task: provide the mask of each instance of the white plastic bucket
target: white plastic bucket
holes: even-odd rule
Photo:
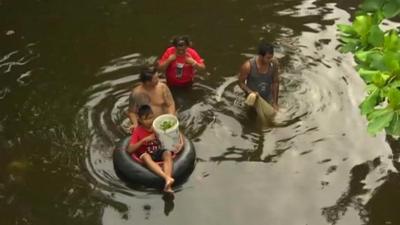
[[[179,128],[179,122],[176,116],[171,114],[165,114],[158,116],[153,122],[153,128],[159,139],[163,148],[167,150],[171,150],[175,149],[175,145],[179,143],[180,139]],[[164,122],[168,122],[173,123],[173,126],[165,130],[162,129],[162,125]]]

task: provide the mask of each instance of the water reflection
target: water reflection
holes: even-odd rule
[[[164,202],[164,214],[167,216],[173,211],[174,207],[174,198],[175,198],[173,194],[164,193],[162,198]]]

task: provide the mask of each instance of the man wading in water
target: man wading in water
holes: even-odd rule
[[[132,90],[129,100],[129,107],[128,116],[132,124],[131,129],[137,127],[137,111],[141,105],[150,105],[155,117],[167,113],[172,114],[176,114],[175,103],[171,93],[168,87],[165,83],[160,82],[157,73],[155,69],[143,69],[140,74],[139,79],[141,83]]]
[[[258,114],[260,115],[260,103],[269,108],[269,112],[261,113],[267,117],[271,117],[278,109],[279,78],[279,64],[277,60],[273,58],[274,54],[274,50],[272,45],[265,42],[261,42],[258,48],[258,55],[251,59],[246,61],[241,67],[239,75],[239,85],[241,89],[245,92],[247,96],[252,95],[256,98],[256,102],[254,105],[256,109]],[[268,103],[268,104],[262,101],[258,101],[260,97]],[[273,109],[269,106],[272,105]]]

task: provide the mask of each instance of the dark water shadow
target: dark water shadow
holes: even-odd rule
[[[368,213],[369,221],[365,224],[370,225],[393,224],[400,224],[399,210],[400,204],[400,174],[398,173],[390,172],[387,177],[385,181],[375,192],[372,198],[368,202],[365,207]]]
[[[393,137],[389,135],[387,135],[386,138],[386,140],[390,146],[392,151],[393,155],[392,161],[394,166],[397,170],[399,173],[400,171],[400,139],[396,139]]]
[[[164,202],[164,213],[167,217],[172,212],[175,206],[174,199],[175,199],[175,195],[171,193],[164,193],[162,197],[162,199]]]
[[[335,205],[327,207],[322,208],[322,215],[325,216],[326,220],[333,225],[337,223],[346,213],[349,207],[353,207],[359,214],[361,219],[365,222],[367,222],[367,212],[364,207],[363,203],[356,197],[358,196],[367,193],[369,190],[365,188],[364,180],[370,172],[378,167],[381,163],[379,156],[373,160],[362,163],[353,167],[350,172],[350,180],[349,185],[346,191],[340,196]]]

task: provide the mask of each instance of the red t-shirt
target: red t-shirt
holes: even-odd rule
[[[131,154],[135,154],[138,158],[140,158],[142,154],[148,152],[146,153],[152,154],[156,152],[161,149],[161,145],[160,141],[156,138],[155,140],[147,141],[145,142],[135,151]],[[154,134],[154,132],[153,131],[149,131],[143,127],[139,125],[134,130],[131,136],[130,144],[134,144],[138,142],[144,138],[150,135]]]
[[[186,86],[192,84],[194,77],[195,72],[193,66],[189,64],[185,63],[185,56],[183,55],[177,55],[175,60],[170,63],[167,68],[166,71],[167,84],[171,86]],[[204,61],[196,51],[192,48],[187,47],[189,48],[186,49],[186,54],[191,57],[198,63],[203,63],[203,60]],[[169,57],[171,55],[176,53],[176,49],[173,45],[173,47],[169,47],[163,54],[158,63],[162,63],[166,61]],[[177,77],[177,64],[183,64],[182,76],[181,77]]]

